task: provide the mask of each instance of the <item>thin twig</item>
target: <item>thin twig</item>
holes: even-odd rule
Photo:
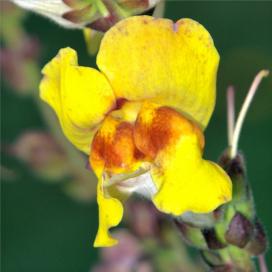
[[[259,255],[258,257],[260,272],[268,272],[268,270],[264,255],[262,254],[263,255]]]
[[[232,139],[232,142],[230,152],[230,157],[233,158],[236,156],[237,152],[238,143],[240,134],[245,117],[253,98],[257,90],[259,85],[264,77],[268,76],[269,72],[268,70],[261,70],[256,76],[253,81],[251,86],[245,99],[237,119]]]
[[[155,9],[153,13],[153,17],[158,18],[162,18],[164,16],[165,10],[165,0],[161,0],[155,7]]]
[[[235,121],[235,91],[233,86],[229,86],[227,89],[227,123],[228,141],[228,145],[231,146],[233,136]]]

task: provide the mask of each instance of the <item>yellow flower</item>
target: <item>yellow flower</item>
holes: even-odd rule
[[[99,208],[99,227],[94,246],[112,246],[117,241],[110,236],[108,230],[120,223],[123,213],[123,203],[129,195],[135,192],[150,198],[160,211],[178,216],[187,212],[208,213],[231,199],[231,181],[224,171],[216,164],[202,159],[204,143],[203,131],[207,125],[214,108],[216,92],[216,76],[219,58],[211,37],[204,27],[191,19],[182,19],[175,23],[167,19],[156,19],[146,16],[127,18],[109,30],[103,39],[97,58],[97,64],[100,70],[78,66],[76,52],[70,48],[61,49],[58,55],[43,68],[44,77],[40,86],[40,95],[55,111],[59,118],[63,130],[68,139],[78,148],[90,156],[90,163],[98,178],[97,197]]]

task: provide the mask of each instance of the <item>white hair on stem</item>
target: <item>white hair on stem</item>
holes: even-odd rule
[[[264,77],[268,76],[269,72],[268,70],[261,70],[255,77],[252,83],[238,115],[237,122],[236,122],[232,136],[230,136],[231,140],[230,149],[230,158],[234,158],[237,154],[237,151],[239,139],[241,131],[247,112],[256,92],[261,82]],[[227,113],[230,117],[228,118],[232,118],[232,113]],[[231,112],[232,109],[228,107],[228,108]],[[234,98],[233,101],[234,103]],[[234,109],[234,104],[233,107]]]

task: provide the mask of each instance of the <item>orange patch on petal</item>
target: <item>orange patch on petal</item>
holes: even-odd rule
[[[97,133],[93,140],[90,158],[90,163],[97,175],[101,175],[105,170],[108,174],[125,173],[135,171],[143,161],[153,161],[159,152],[176,143],[182,137],[194,134],[198,135],[199,145],[202,150],[204,146],[204,138],[201,129],[194,123],[176,111],[168,107],[162,107],[156,104],[146,102],[141,108],[135,123],[122,121],[115,117],[109,116],[104,120],[103,124]]]
[[[202,150],[204,147],[204,138],[202,132],[198,126],[194,123],[186,118],[176,111],[168,107],[160,107],[156,104],[146,103],[142,108],[139,114],[135,124],[134,135],[135,144],[140,151],[152,159],[156,157],[159,151],[165,149],[168,145],[173,144],[181,137],[191,134],[197,134],[199,140],[199,144]]]
[[[90,158],[90,162],[95,171],[100,170],[104,170],[110,173],[122,173],[132,171],[139,161],[145,157],[136,147],[134,143],[133,130],[134,132],[133,124],[127,122],[123,122],[115,119],[111,116],[107,117],[102,126],[96,135],[93,141],[92,146],[92,150]]]

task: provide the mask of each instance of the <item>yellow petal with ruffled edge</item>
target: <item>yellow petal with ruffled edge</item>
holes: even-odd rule
[[[168,146],[166,150],[160,153],[155,162],[155,166],[152,170],[152,178],[159,188],[158,193],[154,196],[153,201],[157,208],[162,211],[177,216],[189,211],[197,213],[208,213],[214,210],[219,206],[231,200],[232,190],[232,185],[230,180],[226,173],[215,163],[202,159],[201,155],[201,151],[197,142],[196,136],[192,135],[183,137],[179,142],[172,146]]]
[[[111,87],[104,75],[94,69],[86,67],[78,66],[77,55],[73,49],[69,48],[65,48],[60,50],[57,56],[50,61],[42,70],[44,76],[40,85],[40,96],[45,101],[54,109],[60,121],[63,130],[68,139],[78,148],[89,155],[90,149],[91,141],[96,131],[98,126],[105,116],[115,105],[115,97]]]
[[[149,103],[145,103],[142,108],[138,116],[135,126],[135,143],[138,149],[146,155],[153,158],[153,166],[151,170],[151,175],[158,191],[153,197],[153,201],[157,208],[162,211],[177,216],[189,211],[197,213],[207,213],[212,211],[222,204],[230,200],[232,193],[232,186],[231,181],[227,174],[217,164],[202,159],[202,150],[204,146],[204,140],[201,131],[197,125],[172,109],[167,107],[162,107]]]
[[[207,30],[197,22],[190,19],[182,19],[175,23],[167,19],[157,19],[147,16],[136,16],[124,20],[117,24],[106,33],[102,41],[99,53],[97,59],[97,64],[100,69],[108,78],[118,98],[124,98],[130,101],[146,100],[163,105],[172,107],[199,123],[203,129],[206,126],[209,120],[215,104],[216,76],[219,59],[219,55]]]
[[[97,234],[94,243],[94,247],[109,247],[114,245],[118,243],[118,241],[109,235],[109,229],[119,224],[122,218],[123,214],[123,207],[121,203],[118,199],[107,196],[104,195],[103,182],[102,178],[100,178],[97,186],[97,200],[99,207],[99,225]]]

